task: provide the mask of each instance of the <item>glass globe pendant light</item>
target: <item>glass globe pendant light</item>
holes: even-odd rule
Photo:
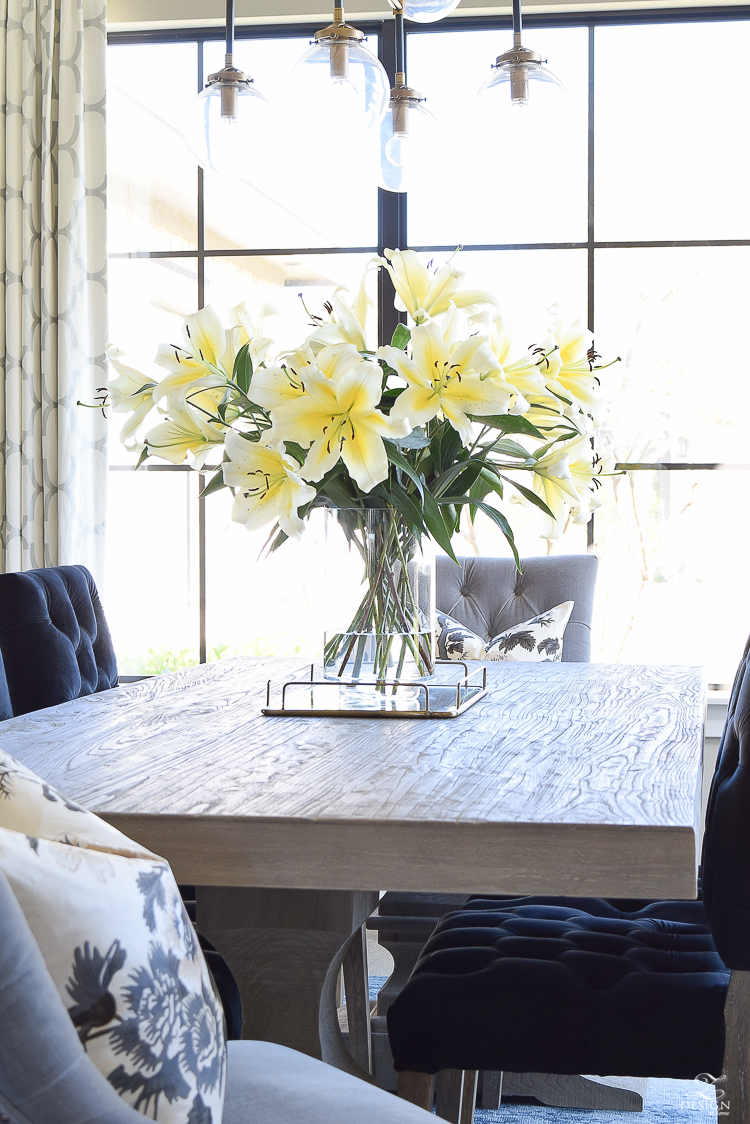
[[[269,130],[270,108],[265,98],[253,85],[253,79],[233,65],[234,27],[234,0],[227,0],[226,13],[226,51],[224,68],[208,76],[206,85],[189,108],[184,134],[186,143],[191,153],[201,167],[218,173],[242,174],[259,140],[259,135]]]
[[[436,22],[456,9],[461,0],[404,0],[403,13],[407,19],[414,22],[425,23]]]
[[[426,164],[436,147],[436,120],[423,104],[425,99],[419,92],[407,85],[405,69],[404,8],[400,4],[400,0],[390,0],[395,9],[396,63],[395,83],[390,93],[389,109],[382,121],[380,132],[380,186],[389,191],[406,192],[420,164]]]
[[[547,128],[552,124],[561,104],[564,87],[561,81],[545,67],[539,54],[522,46],[521,39],[522,27],[521,0],[513,0],[513,48],[498,56],[493,67],[493,73],[479,90],[478,96],[485,107],[491,107],[496,120],[504,120],[509,126],[520,125],[525,129],[546,119]]]
[[[335,6],[331,24],[316,32],[314,43],[296,64],[291,76],[294,113],[306,129],[324,120],[329,127],[342,126],[346,138],[350,140],[363,135],[380,123],[387,110],[389,97],[388,77],[380,61],[364,45],[364,33],[346,23],[343,6]]]

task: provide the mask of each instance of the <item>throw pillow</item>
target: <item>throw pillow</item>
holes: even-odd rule
[[[479,660],[515,662],[559,662],[562,658],[564,632],[574,606],[574,601],[567,601],[526,621],[512,627],[487,641],[446,614],[438,612],[438,649],[440,658],[450,660]]]
[[[127,1103],[147,1117],[168,1124],[221,1124],[226,1070],[226,1051],[222,1009],[169,865],[61,794],[8,755],[0,752],[0,865],[25,915],[51,975],[89,1057]]]

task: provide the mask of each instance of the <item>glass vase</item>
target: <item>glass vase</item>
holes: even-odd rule
[[[327,511],[329,544],[335,536],[346,541],[351,562],[359,568],[361,584],[357,592],[358,606],[343,631],[326,631],[324,643],[324,669],[326,678],[348,683],[373,682],[383,690],[386,682],[410,683],[428,679],[433,675],[435,655],[435,605],[434,550],[431,541],[420,541],[396,510],[388,508],[340,508]]]

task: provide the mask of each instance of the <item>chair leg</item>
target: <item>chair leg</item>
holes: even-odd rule
[[[398,1096],[431,1113],[432,1106],[433,1075],[412,1071],[403,1071],[398,1074]]]
[[[724,1078],[720,1083],[721,1089],[717,1092],[719,1119],[728,1124],[746,1124],[750,1119],[750,971],[732,971],[725,1007],[726,1042],[724,1064]]]
[[[502,1073],[499,1071],[483,1071],[480,1076],[481,1092],[481,1107],[485,1110],[497,1110],[500,1108],[502,1087]]]
[[[465,1070],[463,1074],[463,1083],[461,1109],[460,1120],[459,1124],[474,1124],[474,1117],[477,1091],[478,1075],[478,1071],[474,1070]]]
[[[368,982],[366,932],[364,925],[354,933],[345,953],[343,961],[343,972],[349,1035],[349,1051],[359,1066],[368,1073],[372,1073],[372,1055],[370,1025],[369,987]]]
[[[451,1124],[473,1124],[477,1089],[478,1071],[450,1069],[441,1071],[435,1077],[436,1111],[437,1117],[447,1121]]]

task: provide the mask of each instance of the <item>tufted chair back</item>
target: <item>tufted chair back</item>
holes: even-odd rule
[[[734,683],[710,792],[706,816],[701,873],[703,904],[710,923],[716,948],[727,967],[740,971],[750,971],[750,640],[748,640]]]
[[[115,686],[118,680],[116,661],[110,634],[93,578],[84,566],[70,565],[0,575],[0,652],[4,664],[13,716],[51,706]]]
[[[511,558],[460,558],[458,567],[448,556],[439,556],[436,561],[436,601],[438,610],[447,614],[487,640],[512,627],[567,600],[573,600],[575,605],[565,632],[562,662],[589,662],[594,591],[598,566],[598,559],[592,555],[561,555],[522,559],[520,574]]]

